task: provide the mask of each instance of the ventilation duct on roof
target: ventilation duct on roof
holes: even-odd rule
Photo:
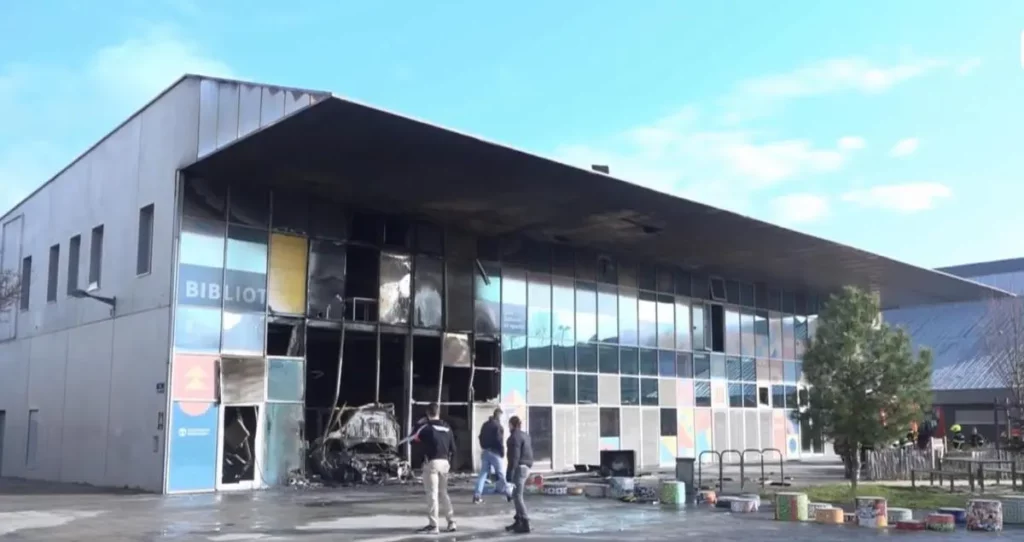
[[[606,174],[610,174],[610,169],[608,165],[592,165],[591,167],[593,171],[600,172]]]

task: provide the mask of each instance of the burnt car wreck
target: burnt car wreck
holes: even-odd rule
[[[400,427],[395,415],[394,405],[374,403],[358,407],[343,406],[335,411],[325,433],[312,443],[309,455],[310,468],[324,480],[340,484],[364,484],[377,485],[392,481],[404,482],[412,477],[411,465],[400,454]]]

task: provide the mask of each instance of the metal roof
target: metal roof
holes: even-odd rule
[[[806,289],[823,294],[852,284],[879,292],[884,308],[972,300],[1008,295],[1003,291],[937,271],[921,268],[696,202],[669,195],[604,174],[564,164],[351,101],[332,96],[241,139],[197,161],[186,171],[209,178],[240,178],[315,191],[350,204],[415,215],[467,228],[481,235],[520,233],[537,238],[579,245],[749,281],[764,281],[781,287]]]
[[[994,261],[973,263],[950,266],[938,268],[937,270],[954,275],[966,278],[971,278],[1012,273],[1024,272],[1024,258],[1015,258]]]

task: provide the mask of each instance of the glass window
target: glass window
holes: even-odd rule
[[[304,363],[302,359],[277,358],[268,358],[268,366],[267,399],[273,401],[302,402],[304,398],[304,391],[305,376]]]
[[[576,282],[576,340],[581,343],[585,342],[598,340],[597,325],[597,296],[594,284],[585,282]]]
[[[770,386],[758,386],[758,398],[759,406],[763,406],[770,407],[771,403],[771,394]]]
[[[757,408],[757,388],[756,384],[751,384],[743,384],[743,407],[748,408]]]
[[[179,264],[182,268],[187,265],[208,267],[220,269],[224,267],[225,226],[221,223],[213,222],[186,217],[182,219],[179,247]]]
[[[769,360],[762,358],[757,358],[755,363],[756,367],[756,376],[757,380],[766,381],[770,381],[770,364]]]
[[[817,329],[818,325],[818,315],[810,315],[807,319],[807,326],[808,330],[807,332],[809,341],[813,340],[816,334]]]
[[[674,273],[675,277],[674,278],[675,294],[682,296],[691,296],[691,276],[688,272],[676,269]]]
[[[444,266],[442,260],[432,257],[420,255],[416,256],[415,265],[414,323],[415,327],[438,329],[442,328],[444,324],[443,310],[444,304],[442,297],[444,274]]]
[[[794,317],[794,334],[795,342],[794,359],[800,360],[803,359],[806,350],[808,338],[808,320],[806,316],[798,316],[800,315]]]
[[[59,271],[60,266],[59,261],[60,245],[57,244],[50,247],[49,253],[48,268],[47,297],[48,302],[56,301],[58,289]]]
[[[576,404],[576,375],[563,373],[553,373],[554,399],[554,404]]]
[[[657,346],[658,339],[657,318],[657,307],[656,294],[644,292],[640,292],[638,306],[639,320],[638,324],[639,340],[640,346],[649,347],[653,348]]]
[[[552,365],[551,345],[552,341],[551,288],[550,275],[535,273],[528,273],[528,330],[529,364],[530,368],[545,369],[551,369]]]
[[[553,344],[570,346],[576,342],[575,327],[575,296],[573,279],[556,276],[552,276],[552,320]]]
[[[730,382],[728,385],[728,396],[729,406],[735,408],[739,408],[743,406],[743,384]]]
[[[581,374],[577,376],[577,404],[597,404],[598,400],[598,379],[597,375]]]
[[[573,248],[568,246],[560,245],[556,245],[552,247],[552,273],[559,276],[572,279],[575,275],[575,257]]]
[[[620,351],[620,373],[628,375],[639,375],[639,354],[638,349],[630,347],[623,347]]]
[[[640,374],[646,376],[658,376],[658,351],[651,349],[640,349]]]
[[[181,351],[214,353],[220,350],[222,322],[222,312],[219,306],[211,307],[185,305],[179,304],[175,312],[174,339],[176,348]]]
[[[272,313],[304,315],[307,308],[306,298],[307,284],[308,240],[303,237],[275,233],[270,236],[268,283],[268,308]]]
[[[694,377],[696,379],[711,379],[710,357],[708,354],[700,353],[693,353]]]
[[[289,190],[275,190],[272,194],[273,201],[272,218],[272,230],[304,235],[309,234],[310,227],[311,206],[304,192]],[[345,230],[347,225],[347,220],[342,216],[339,220],[337,206],[332,206],[332,219],[328,223],[342,222],[340,229]],[[331,239],[340,240],[346,236],[332,236]],[[327,237],[317,232],[319,237]]]
[[[659,372],[659,376],[668,377],[673,377],[677,376],[677,371],[676,352],[669,350],[658,350]]]
[[[618,281],[620,288],[636,289],[638,285],[637,282],[637,273],[635,264],[629,263],[630,262],[618,261]]]
[[[673,271],[667,268],[659,267],[657,270],[657,291],[670,294],[675,292]]]
[[[222,350],[226,352],[254,354],[264,353],[265,317],[267,301],[268,231],[232,225],[228,229],[228,235],[225,260],[226,266],[223,287],[224,308]]]
[[[795,359],[795,350],[794,331],[795,320],[792,315],[785,315],[782,319],[782,358],[788,360]]]
[[[741,381],[741,363],[739,357],[726,357],[726,367],[727,379],[731,381]]]
[[[600,410],[600,437],[619,437],[621,432],[620,425],[620,409],[616,407],[615,408],[603,407]]]
[[[142,275],[150,272],[152,267],[152,258],[155,212],[155,208],[152,203],[140,209],[139,216],[137,242],[137,262],[136,275]]]
[[[186,217],[209,218],[221,221],[225,219],[227,204],[227,187],[224,183],[211,182],[203,179],[188,177],[183,184],[183,212]]]
[[[319,239],[311,241],[308,265],[308,280],[307,315],[312,318],[340,321],[346,317],[344,301],[346,278],[347,246],[339,242]],[[347,318],[352,318],[357,314],[353,311]]]
[[[551,370],[553,366],[552,346],[549,344],[542,344],[546,342],[550,344],[550,340],[537,337],[527,337],[528,347],[527,351],[528,361],[528,367],[532,369]]]
[[[552,407],[542,406],[529,406],[527,412],[527,417],[528,429],[533,447],[535,461],[550,461],[553,449],[553,420]]]
[[[789,361],[784,361],[784,367],[783,380],[788,383],[796,383],[799,379],[798,370],[798,366],[797,362]]]
[[[711,382],[704,380],[694,380],[694,386],[695,406],[700,407],[711,407]]]
[[[620,377],[620,397],[622,405],[640,405],[640,394],[639,379],[634,377]]]
[[[773,408],[780,409],[785,408],[786,390],[784,385],[771,385],[772,403]]]
[[[771,380],[774,382],[782,382],[784,378],[784,362],[781,360],[776,360],[774,359],[769,361],[770,369]]]
[[[755,294],[754,285],[751,283],[740,283],[740,305],[747,307],[753,307],[755,304]]]
[[[502,358],[502,366],[508,368],[527,368],[526,343],[526,337],[521,335],[504,334],[501,336]]]
[[[584,281],[596,281],[596,255],[584,249],[575,250],[575,265],[576,279]]]
[[[676,334],[676,350],[689,351],[692,349],[691,336],[691,329],[689,299],[685,298],[677,298],[675,302]]]
[[[797,386],[793,385],[786,385],[785,388],[786,398],[786,402],[787,408],[793,409],[797,407],[799,403],[798,390]]]
[[[742,358],[741,363],[741,380],[745,382],[752,382],[756,381],[756,368],[754,358]]]
[[[638,344],[638,310],[637,291],[633,289],[620,288],[619,295],[619,323],[620,329],[619,334],[620,344],[634,346]]]
[[[638,284],[640,289],[650,291],[655,291],[657,287],[656,269],[652,266],[644,265],[640,265],[637,272],[638,278]]]
[[[410,316],[411,290],[412,257],[406,254],[386,252],[381,252],[379,258],[379,321],[384,324],[397,325],[408,325]],[[350,280],[349,287],[353,286],[356,280]],[[353,255],[353,266],[356,259]]]
[[[465,330],[474,328],[474,275],[478,272],[475,261],[469,258],[453,257],[444,262],[447,268],[446,291],[442,313],[448,329],[459,330]]]
[[[741,353],[741,320],[739,311],[728,307],[725,311],[725,329],[726,335],[725,352],[729,354],[733,354],[737,355]]]
[[[796,307],[795,296],[794,292],[790,291],[783,291],[782,296],[782,302],[781,311],[783,312],[792,314],[796,312]]]
[[[579,343],[576,348],[577,354],[577,371],[584,373],[597,373],[599,366],[597,349],[597,345],[593,343]]]
[[[770,336],[770,348],[769,357],[777,359],[781,359],[783,355],[782,324],[782,315],[775,312],[770,312],[768,317]]]
[[[693,365],[692,354],[688,352],[677,353],[677,375],[684,378],[693,378],[694,369]]]
[[[674,408],[662,408],[660,411],[660,416],[661,436],[677,436],[678,429],[677,414],[677,410]]]
[[[654,378],[640,378],[640,386],[641,404],[647,406],[657,406],[659,403],[659,395],[658,379]]]
[[[605,374],[619,374],[619,348],[615,345],[601,344],[598,348],[598,358],[599,372]]]
[[[711,379],[727,379],[727,374],[726,367],[725,356],[721,354],[711,354]]]
[[[67,270],[67,286],[66,291],[69,295],[79,289],[79,278],[80,268],[79,270],[80,257],[81,239],[80,235],[75,235],[69,239],[69,250]]]
[[[675,349],[675,318],[674,297],[661,294],[658,299],[657,309],[658,347],[662,349],[670,350]]]
[[[554,345],[552,355],[553,360],[552,367],[554,371],[561,371],[574,372],[576,369],[576,344],[566,346]]]
[[[618,339],[618,300],[617,287],[613,286],[598,285],[598,335],[601,342],[617,343]]]
[[[493,264],[483,263],[484,275],[474,272],[475,288],[475,301],[476,331],[485,335],[496,335],[500,328],[500,315],[502,286],[500,268]]]
[[[502,329],[503,333],[510,333],[520,335],[527,335],[526,309],[527,305],[527,294],[526,273],[520,270],[510,269],[502,269],[501,290],[502,294],[501,303]]]
[[[618,280],[617,275],[617,269],[616,262],[606,255],[599,255],[597,259],[597,281],[606,284],[617,284]]]
[[[270,215],[270,193],[268,189],[249,182],[243,183],[235,183],[230,187],[228,217],[230,222],[263,229],[268,228]]]
[[[728,280],[726,283],[726,301],[731,304],[736,305],[740,304],[740,286],[738,282],[734,280]]]
[[[755,351],[755,357],[769,357],[770,350],[769,329],[767,313],[757,312],[754,317]]]
[[[745,356],[756,356],[755,342],[754,319],[753,313],[747,312],[743,312],[740,317],[741,345],[741,354]]]
[[[692,348],[695,351],[708,349],[705,342],[705,333],[704,326],[705,322],[704,307],[701,303],[693,303],[691,308]]]

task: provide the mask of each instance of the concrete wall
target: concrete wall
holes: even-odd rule
[[[33,257],[28,311],[14,310],[0,317],[0,410],[7,415],[0,468],[4,476],[162,491],[163,485],[171,311],[176,181],[177,171],[207,153],[314,102],[312,93],[190,77],[176,84],[0,220],[0,226],[9,224],[0,262],[6,269],[20,269],[22,257]],[[115,313],[99,301],[73,298],[67,294],[69,239],[81,235],[78,284],[85,289],[89,276],[92,228],[104,225],[101,284],[95,294],[118,299]],[[139,209],[152,203],[155,207],[152,272],[136,276]],[[49,247],[60,244],[57,301],[47,302]]]

